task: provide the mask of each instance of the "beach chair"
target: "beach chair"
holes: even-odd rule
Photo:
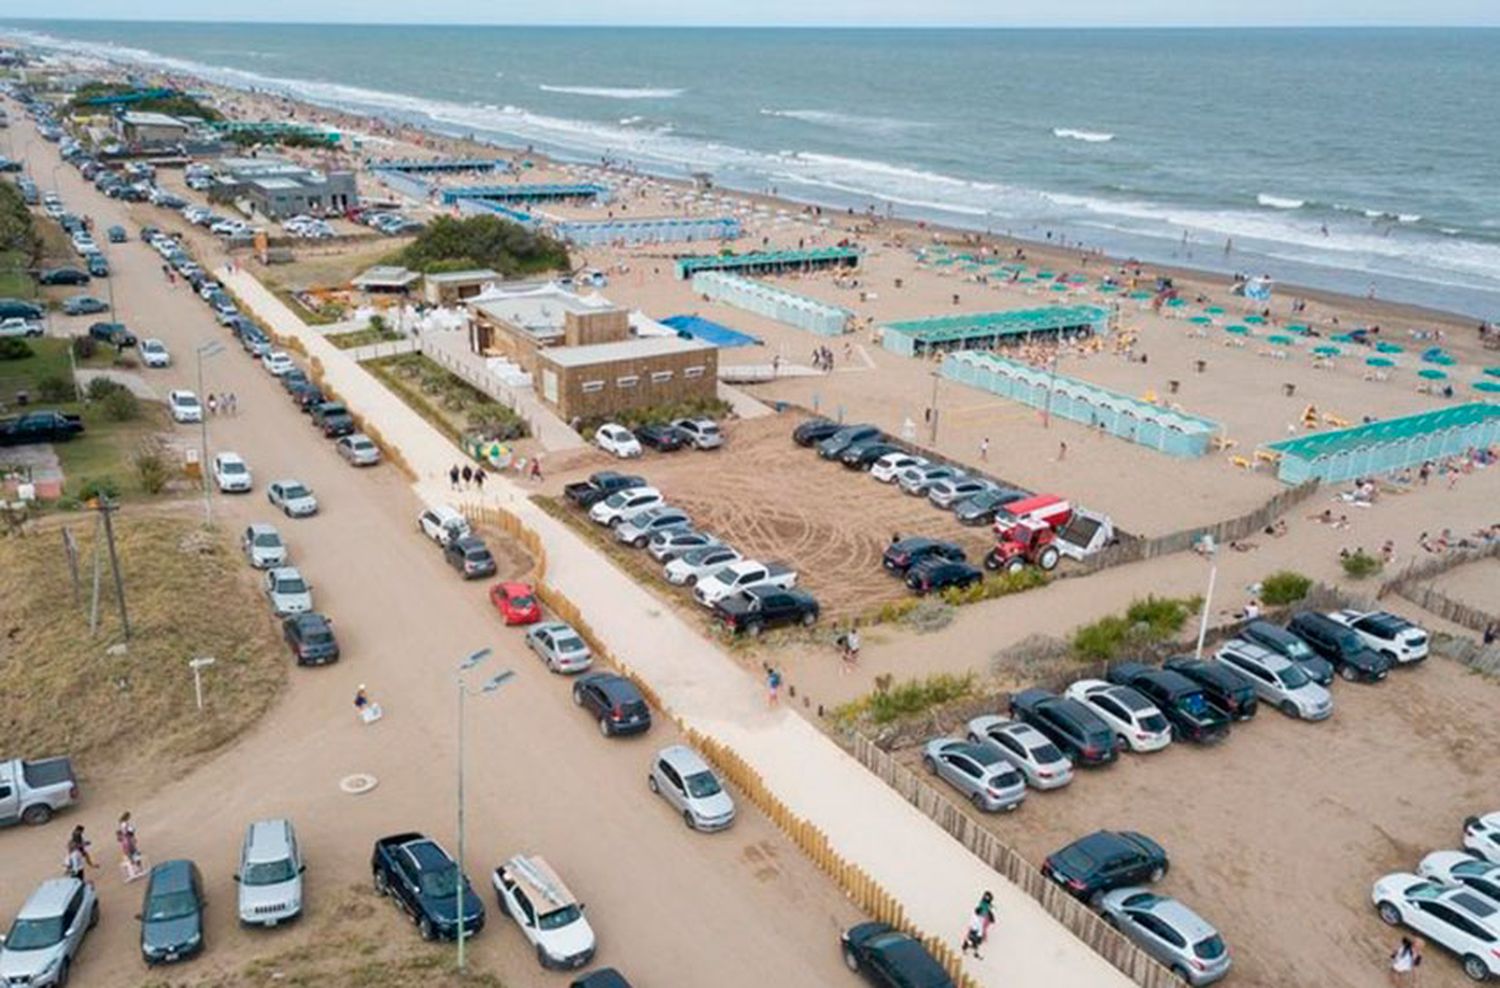
[[[1323,424],[1337,428],[1347,428],[1350,424],[1348,420],[1342,418],[1332,413],[1323,413]]]
[[[1264,463],[1268,465],[1275,465],[1279,463],[1280,458],[1280,454],[1274,451],[1266,450],[1257,450],[1254,454],[1254,458],[1257,464]]]
[[[1254,468],[1250,459],[1240,455],[1236,455],[1229,458],[1232,465],[1238,468],[1248,470],[1253,470]]]

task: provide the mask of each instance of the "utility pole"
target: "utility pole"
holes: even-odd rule
[[[941,379],[939,371],[935,370],[931,372],[933,382],[932,398],[930,405],[930,445],[935,448],[937,443],[939,413],[937,408],[939,383]]]
[[[101,496],[98,502],[103,521],[111,567],[113,575],[125,641],[129,641],[131,633],[122,574],[119,564],[112,524],[112,513],[118,509],[118,505]]]

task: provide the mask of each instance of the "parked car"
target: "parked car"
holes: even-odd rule
[[[960,503],[983,492],[993,486],[987,481],[979,478],[967,477],[955,477],[932,484],[927,491],[928,500],[936,507],[946,510],[952,510]]]
[[[41,338],[44,334],[45,328],[41,322],[17,317],[0,320],[0,339],[11,338]]]
[[[420,531],[440,546],[445,546],[451,541],[471,534],[469,523],[463,515],[449,507],[440,505],[426,509],[419,515],[418,526]]]
[[[1202,688],[1210,703],[1221,711],[1232,721],[1252,720],[1258,710],[1258,695],[1254,687],[1245,677],[1228,666],[1212,661],[1183,656],[1169,659],[1162,668],[1182,674]]]
[[[991,485],[956,504],[953,509],[955,518],[962,524],[971,526],[988,525],[994,522],[996,511],[1014,502],[1026,499],[1030,496],[1027,492],[1012,488],[998,487]]]
[[[245,461],[237,453],[225,451],[215,455],[212,467],[212,474],[216,485],[222,493],[246,493],[252,490],[253,482],[253,475]]]
[[[169,392],[169,410],[174,421],[180,424],[199,423],[203,420],[203,407],[197,396],[191,391],[183,389],[175,389]]]
[[[294,404],[305,414],[311,415],[312,410],[327,400],[326,395],[315,385],[304,379],[290,380],[292,375],[288,375],[281,380],[288,381],[286,389]]]
[[[1007,758],[1024,776],[1028,785],[1040,790],[1059,788],[1071,783],[1073,776],[1072,763],[1051,740],[1031,725],[993,715],[985,715],[969,720],[967,727],[967,738],[974,742],[986,741],[999,747]]]
[[[138,352],[144,365],[149,368],[166,368],[172,363],[170,352],[161,340],[153,338],[148,338],[140,343]]]
[[[58,811],[72,805],[78,800],[79,792],[70,759],[65,756],[33,760],[13,759],[0,762],[0,825],[9,825],[19,822],[32,826],[44,825]]]
[[[651,727],[651,714],[647,702],[635,684],[627,678],[610,672],[588,672],[578,677],[573,683],[572,692],[574,703],[594,717],[602,736],[608,737],[646,732]]]
[[[659,491],[651,487],[633,487],[618,491],[590,507],[590,519],[598,524],[614,527],[639,513],[664,503],[664,499]]]
[[[1369,648],[1357,632],[1321,613],[1306,611],[1294,615],[1287,628],[1306,642],[1314,651],[1334,665],[1340,677],[1347,681],[1376,682],[1386,679],[1393,662],[1390,658]]]
[[[764,631],[778,626],[793,625],[811,626],[817,622],[820,610],[817,600],[810,594],[800,590],[771,587],[752,587],[718,601],[714,606],[714,613],[731,633],[757,637]]]
[[[1171,743],[1171,729],[1166,719],[1152,702],[1132,688],[1094,679],[1082,679],[1068,686],[1063,695],[1087,705],[1114,731],[1119,747],[1138,752],[1159,751]]]
[[[1283,628],[1264,619],[1259,619],[1250,622],[1239,629],[1238,636],[1295,662],[1304,670],[1313,681],[1323,686],[1330,686],[1336,674],[1333,665],[1313,651],[1310,646],[1298,636]]]
[[[126,230],[123,226],[117,225],[111,225],[107,231],[107,236],[110,243],[125,243],[128,239],[128,235]]]
[[[709,450],[721,448],[724,443],[723,435],[717,423],[708,418],[681,418],[672,422],[672,426],[685,436],[689,444],[699,450]]]
[[[688,444],[688,439],[682,432],[670,425],[664,424],[646,424],[635,429],[634,434],[641,445],[662,452],[670,452],[682,449]]]
[[[142,956],[148,965],[176,962],[197,955],[204,947],[204,898],[202,877],[196,864],[189,860],[175,859],[156,864],[148,873],[140,916]]]
[[[1118,759],[1118,749],[1114,733],[1108,724],[1087,706],[1073,699],[1062,697],[1040,688],[1030,688],[1013,695],[1010,700],[1010,716],[1033,727],[1054,742],[1074,764],[1088,766],[1107,764]]]
[[[1189,985],[1200,986],[1214,983],[1227,975],[1231,966],[1230,953],[1217,929],[1176,899],[1159,895],[1139,887],[1127,887],[1106,893],[1099,900],[1098,907],[1106,921]]]
[[[517,582],[500,582],[491,587],[490,600],[507,625],[533,624],[541,619],[542,613],[534,588],[530,584]]]
[[[1464,821],[1463,834],[1463,844],[1466,849],[1492,863],[1500,864],[1500,812],[1493,812],[1480,816],[1471,816]]]
[[[1137,832],[1100,830],[1073,842],[1046,857],[1041,870],[1045,876],[1055,881],[1081,901],[1090,902],[1098,895],[1115,889],[1160,881],[1169,869],[1168,857],[1159,844]]]
[[[713,535],[690,528],[675,528],[653,534],[647,548],[653,559],[664,564],[693,549],[720,545],[719,540]]]
[[[1384,655],[1398,665],[1423,661],[1429,655],[1429,636],[1426,631],[1403,618],[1385,611],[1363,611],[1356,609],[1345,609],[1329,613],[1328,617],[1354,630],[1368,647]]]
[[[838,460],[844,451],[851,446],[867,441],[881,438],[884,434],[873,425],[860,424],[843,427],[839,429],[820,441],[816,445],[817,452],[820,457],[827,460]]]
[[[72,316],[103,313],[109,311],[108,303],[100,299],[86,295],[77,295],[66,299],[63,304],[64,314]]]
[[[263,589],[272,606],[273,612],[279,617],[310,611],[312,607],[311,585],[305,581],[298,570],[294,567],[283,566],[267,570],[263,582]]]
[[[793,441],[798,445],[804,447],[812,447],[823,440],[832,436],[842,429],[844,425],[825,419],[812,419],[802,423],[795,427],[792,433]]]
[[[1171,724],[1174,738],[1202,744],[1215,743],[1229,736],[1229,717],[1210,703],[1201,687],[1182,674],[1169,670],[1150,667],[1138,662],[1121,662],[1112,666],[1108,673],[1108,681],[1134,688],[1153,701]]]
[[[922,457],[904,452],[893,452],[882,457],[875,462],[870,469],[871,477],[880,482],[889,484],[897,482],[900,474],[908,469],[926,466],[929,461]]]
[[[962,589],[984,581],[983,570],[966,562],[933,557],[929,557],[908,568],[905,577],[906,586],[920,594],[939,592],[950,587]]]
[[[669,583],[679,586],[695,586],[698,580],[715,572],[722,567],[741,561],[742,557],[739,552],[727,546],[708,546],[703,548],[689,550],[666,564],[664,568],[664,577]]]
[[[481,901],[451,856],[435,841],[419,833],[401,833],[376,840],[372,854],[371,869],[376,893],[394,899],[398,907],[412,919],[424,940],[455,939],[461,919],[466,938],[480,932],[485,923],[485,912]],[[457,906],[462,897],[462,914]]]
[[[841,935],[841,948],[846,966],[853,972],[865,975],[871,982],[886,988],[954,988],[954,981],[918,939],[883,922],[860,923]]]
[[[525,633],[525,641],[528,647],[541,658],[550,671],[557,673],[577,673],[588,669],[592,663],[591,651],[585,640],[570,626],[560,621],[549,621],[536,624]]]
[[[28,988],[61,988],[67,984],[86,936],[99,922],[99,906],[93,884],[70,876],[45,879],[27,898],[0,944],[0,984]]]
[[[1447,887],[1467,887],[1500,904],[1500,864],[1476,858],[1467,852],[1444,850],[1429,853],[1419,864],[1417,873],[1423,877]]]
[[[89,336],[98,341],[113,346],[120,350],[136,346],[138,339],[123,323],[102,321],[91,324],[89,328]]]
[[[86,258],[86,266],[89,274],[93,277],[101,278],[110,276],[110,269],[108,263],[101,253],[87,253]]]
[[[373,466],[381,461],[381,453],[379,447],[365,434],[356,432],[342,437],[335,444],[336,451],[352,466]]]
[[[283,620],[283,634],[292,651],[294,657],[299,665],[322,665],[337,661],[340,656],[340,650],[330,619],[318,612],[306,611],[290,615]]]
[[[662,797],[679,815],[690,829],[701,831],[719,831],[731,826],[735,817],[735,804],[715,772],[695,750],[683,745],[673,745],[660,750],[655,757],[647,781],[650,791]]]
[[[753,588],[763,587],[790,589],[796,585],[797,573],[784,565],[772,563],[768,564],[753,560],[742,560],[722,567],[700,578],[693,590],[694,598],[700,605],[711,609],[720,601],[736,593]]]
[[[1251,683],[1259,698],[1291,717],[1315,721],[1325,719],[1333,713],[1332,696],[1326,688],[1313,682],[1298,665],[1282,656],[1242,639],[1230,639],[1215,652],[1215,661],[1242,675]]]
[[[946,464],[930,464],[910,467],[900,473],[897,482],[904,492],[913,496],[925,496],[930,488],[938,482],[952,479],[961,475],[961,471],[957,468]]]
[[[292,823],[287,819],[266,819],[253,822],[247,827],[234,880],[238,883],[238,913],[241,923],[273,928],[300,915],[303,903],[303,874],[306,868]]]
[[[621,474],[614,471],[600,471],[591,475],[587,481],[571,483],[564,487],[564,496],[579,507],[586,509],[619,491],[631,488],[647,486],[644,478],[634,475]]]
[[[681,510],[662,504],[635,514],[614,527],[615,540],[639,549],[645,547],[655,535],[666,532],[688,530],[692,524],[691,518]]]
[[[912,566],[927,559],[936,558],[960,562],[966,561],[966,552],[955,543],[923,537],[910,537],[890,543],[883,554],[882,565],[888,570],[895,573],[904,573]]]
[[[594,443],[604,451],[622,459],[640,457],[643,451],[640,443],[624,426],[608,423],[595,430]]]
[[[40,320],[44,318],[45,314],[43,307],[33,302],[11,297],[0,298],[0,318],[21,318],[33,320]]]
[[[1429,942],[1437,944],[1457,955],[1466,975],[1478,983],[1500,975],[1500,905],[1468,888],[1446,888],[1413,874],[1397,872],[1383,877],[1373,884],[1371,898],[1382,920],[1392,926],[1405,926],[1417,932]]]
[[[253,523],[245,528],[241,537],[241,547],[253,568],[264,569],[283,565],[288,557],[286,547],[276,527],[263,523]]]
[[[999,746],[988,742],[938,738],[928,742],[923,749],[923,764],[928,773],[943,779],[960,792],[978,809],[985,812],[1012,811],[1025,799],[1026,787],[1023,776],[1008,760]]]
[[[848,469],[870,471],[876,463],[890,454],[902,452],[901,447],[880,438],[849,446],[840,456],[840,462]]]
[[[296,480],[278,480],[267,486],[267,496],[269,503],[278,508],[286,515],[294,518],[309,517],[317,513],[319,509],[318,502],[310,489]]]
[[[341,402],[325,402],[313,406],[310,412],[312,420],[326,438],[339,438],[353,434],[356,430],[356,425],[352,416]]]
[[[61,285],[81,285],[89,283],[90,277],[88,271],[67,267],[44,270],[36,277],[39,284],[48,286]]]
[[[483,540],[473,535],[466,535],[450,541],[444,547],[444,557],[446,562],[460,573],[465,580],[490,576],[496,572],[497,566],[493,556]]]
[[[283,351],[271,350],[261,357],[263,367],[273,376],[280,377],[295,369],[295,365],[290,355]]]
[[[69,441],[86,430],[79,415],[48,410],[28,413],[15,417],[0,419],[0,446],[13,446],[47,442],[52,443]]]
[[[582,906],[545,860],[539,856],[516,855],[494,870],[492,881],[503,914],[512,918],[535,951],[540,964],[547,969],[575,969],[585,966],[596,952],[596,937],[585,916]]]

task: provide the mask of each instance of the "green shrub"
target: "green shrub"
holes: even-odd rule
[[[875,724],[886,724],[896,720],[924,713],[935,707],[973,695],[977,684],[976,676],[971,672],[961,676],[945,673],[938,673],[919,680],[911,680],[886,689],[879,689],[867,697],[846,706],[858,708],[851,713],[867,712]]]
[[[440,216],[427,225],[414,241],[396,254],[392,260],[413,270],[431,273],[478,268],[490,268],[507,277],[551,270],[567,270],[570,266],[567,248],[559,241],[497,216],[480,215],[462,218]]]
[[[100,404],[105,416],[112,421],[119,422],[129,421],[137,419],[141,413],[140,401],[132,392],[125,388],[121,387],[109,393]]]
[[[37,385],[40,398],[45,402],[57,403],[74,399],[74,386],[71,381],[61,376],[53,374],[41,379]]]
[[[104,376],[96,376],[90,380],[85,389],[85,394],[90,401],[102,401],[113,394],[126,389],[122,384]]]
[[[1108,615],[1090,624],[1079,627],[1073,634],[1072,643],[1074,653],[1080,658],[1095,661],[1106,661],[1116,658],[1129,649],[1140,647],[1172,638],[1202,605],[1202,597],[1176,598],[1149,597],[1131,603],[1124,615]]]
[[[79,490],[79,500],[85,502],[97,497],[112,498],[118,497],[120,493],[119,484],[109,475],[86,478]]]
[[[1266,604],[1272,606],[1285,606],[1301,600],[1306,597],[1312,583],[1310,578],[1294,571],[1284,570],[1269,575],[1262,581],[1260,598]]]
[[[1346,575],[1353,580],[1361,580],[1378,573],[1384,568],[1381,560],[1366,553],[1361,549],[1357,549],[1354,553],[1344,556],[1341,561],[1342,567]]]
[[[1074,652],[1081,658],[1097,661],[1113,659],[1121,649],[1131,627],[1131,622],[1125,617],[1110,615],[1076,629],[1072,641]]]
[[[98,343],[92,336],[73,336],[71,344],[74,356],[77,360],[86,360],[94,356],[97,351]]]
[[[142,488],[148,494],[159,494],[165,489],[171,477],[171,467],[161,442],[152,440],[145,443],[138,447],[133,457],[133,464]]]
[[[1127,608],[1126,617],[1131,625],[1145,625],[1149,637],[1154,640],[1165,639],[1179,631],[1190,616],[1198,611],[1202,603],[1201,598],[1196,597],[1180,599],[1172,598],[1159,598],[1152,595],[1145,599],[1135,601]]]
[[[16,338],[0,338],[0,361],[9,361],[26,359],[34,355],[34,350],[25,340]]]

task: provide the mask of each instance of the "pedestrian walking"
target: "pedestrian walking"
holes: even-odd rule
[[[229,414],[232,416],[237,415],[237,396],[233,391],[228,394],[228,400]]]
[[[1067,445],[1065,441],[1059,443],[1059,450],[1058,461],[1061,462],[1065,460],[1067,452]]]
[[[455,464],[450,468],[449,475],[451,488],[455,490],[459,489],[460,471],[459,466]]]
[[[779,699],[779,691],[782,684],[782,678],[780,672],[775,667],[767,665],[768,706],[777,706]]]
[[[210,416],[217,414],[219,406],[218,401],[213,393],[208,393],[206,400],[206,405]]]
[[[849,631],[840,638],[843,662],[843,671],[847,673],[853,671],[858,661],[861,643],[857,620],[851,626]]]
[[[987,462],[990,443],[989,437],[985,436],[981,441],[979,451],[981,460]]]
[[[989,929],[994,925],[996,919],[994,909],[994,897],[991,891],[986,890],[982,895],[976,910],[982,915],[985,921],[982,935],[982,939],[987,941]]]
[[[539,483],[543,481],[543,477],[541,461],[541,455],[538,453],[532,457],[530,465],[530,478],[534,481]]]
[[[82,880],[85,873],[85,867],[97,869],[98,865],[93,859],[89,851],[90,843],[86,838],[83,825],[76,825],[70,836],[64,866],[68,876]]]
[[[983,942],[987,927],[987,922],[983,910],[976,906],[961,944],[961,954],[972,953],[976,960],[983,960],[979,950]]]
[[[141,854],[138,844],[137,834],[129,811],[125,811],[120,817],[116,830],[116,838],[121,850],[122,858],[121,866],[127,883],[144,876],[144,871]]]
[[[472,468],[469,464],[465,464],[462,468],[461,473],[463,484],[466,488],[472,485],[473,473]]]
[[[474,470],[474,485],[481,494],[483,492],[486,474],[486,471],[480,466],[476,466]]]
[[[1421,949],[1423,945],[1422,940],[1403,936],[1400,943],[1391,956],[1390,976],[1392,984],[1398,986],[1410,986],[1416,983],[1417,972],[1422,960]]]

